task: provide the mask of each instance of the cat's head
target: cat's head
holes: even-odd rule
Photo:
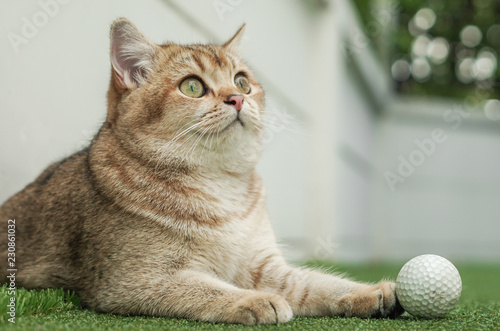
[[[157,165],[179,162],[189,165],[217,167],[230,171],[238,171],[254,167],[260,154],[264,105],[264,93],[250,69],[239,57],[239,46],[244,26],[224,45],[182,45],[171,43],[159,45],[153,43],[139,31],[135,25],[122,17],[113,23],[111,29],[111,52],[112,73],[108,96],[108,112],[106,126],[121,142],[128,149],[137,156]]]

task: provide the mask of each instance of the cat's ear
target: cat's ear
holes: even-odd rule
[[[110,33],[111,43],[111,48],[110,52],[111,62],[118,81],[124,88],[135,88],[140,86],[146,82],[146,76],[152,70],[154,56],[157,46],[141,33],[137,27],[130,21],[124,18],[119,18],[113,22]]]
[[[240,49],[240,45],[244,31],[245,31],[246,24],[243,24],[232,38],[230,38],[227,42],[223,44],[223,48],[224,47],[236,53],[238,53]]]

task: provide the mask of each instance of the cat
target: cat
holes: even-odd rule
[[[76,291],[84,306],[98,311],[118,314],[174,317],[213,322],[239,323],[248,325],[284,323],[296,316],[323,316],[396,317],[404,312],[395,295],[395,283],[388,281],[372,284],[359,283],[339,276],[291,266],[286,263],[278,247],[266,210],[264,185],[255,170],[262,149],[264,101],[264,92],[249,67],[241,60],[239,46],[244,26],[223,45],[204,45],[154,44],[129,20],[121,18],[112,23],[110,37],[111,77],[107,96],[108,110],[106,119],[90,146],[63,160],[50,165],[36,180],[6,202],[0,209],[1,229],[0,244],[2,256],[7,256],[7,221],[16,222],[16,285],[28,288],[64,288]],[[1,258],[1,281],[6,282],[6,258]]]

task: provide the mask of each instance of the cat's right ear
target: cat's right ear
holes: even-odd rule
[[[140,86],[146,82],[146,78],[148,74],[152,69],[153,61],[157,46],[141,33],[137,27],[130,21],[124,18],[119,18],[113,22],[110,33],[111,45],[110,56],[116,82],[123,88],[133,89]]]

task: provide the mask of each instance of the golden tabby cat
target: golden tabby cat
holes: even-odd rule
[[[108,111],[106,121],[88,148],[48,167],[37,179],[0,208],[1,278],[4,283],[6,275],[7,220],[16,220],[17,285],[27,288],[65,288],[75,290],[86,306],[103,312],[189,318],[204,321],[250,324],[284,323],[294,316],[329,316],[396,317],[403,311],[396,299],[394,283],[364,284],[315,271],[288,266],[278,248],[265,208],[265,191],[255,169],[261,151],[264,93],[251,71],[237,55],[243,28],[224,45],[203,45],[153,44],[129,21],[123,18],[115,21],[111,28],[111,78],[108,94]]]

